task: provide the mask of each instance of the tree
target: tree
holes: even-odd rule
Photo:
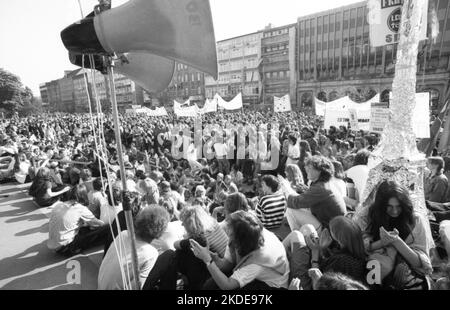
[[[0,67],[0,109],[4,110],[11,113],[20,110],[24,105],[31,104],[33,98],[33,94],[31,90],[27,87],[23,87],[19,77],[7,71]]]

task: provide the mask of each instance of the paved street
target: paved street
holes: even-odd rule
[[[18,290],[27,289],[53,289],[76,290],[91,290],[97,288],[97,281],[98,269],[103,253],[99,248],[76,256],[70,259],[66,259],[48,250],[46,243],[48,238],[48,217],[50,212],[50,208],[37,209],[36,206],[27,194],[29,185],[24,185],[9,183],[0,185],[0,289]],[[67,279],[72,279],[70,272],[74,265],[70,260],[76,260],[81,264],[81,284],[69,284]]]

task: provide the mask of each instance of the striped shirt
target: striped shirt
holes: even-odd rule
[[[279,192],[273,194],[262,197],[259,202],[256,208],[256,212],[257,216],[260,220],[266,229],[275,229],[281,226],[284,216],[286,208],[286,202],[284,194]]]

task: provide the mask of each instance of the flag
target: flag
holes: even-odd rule
[[[275,96],[274,99],[274,112],[279,113],[285,112],[289,112],[293,109],[291,109],[290,95],[285,95],[284,97],[280,98],[279,98]]]

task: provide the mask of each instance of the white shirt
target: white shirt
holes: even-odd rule
[[[227,148],[226,144],[222,143],[216,143],[215,145],[214,143],[214,148],[217,157],[225,157],[227,154]]]
[[[363,197],[363,193],[366,185],[369,174],[369,170],[368,166],[364,165],[359,165],[353,167],[348,170],[347,170],[346,174],[348,178],[352,179],[355,185],[355,189],[358,191],[359,195],[359,201],[362,202]]]
[[[61,202],[54,206],[49,221],[49,239],[47,243],[48,248],[52,250],[56,250],[71,243],[85,222],[88,222],[96,218],[88,208],[78,203],[73,205]]]
[[[118,256],[115,245],[111,244],[103,260],[99,270],[98,281],[98,290],[123,290],[124,288],[122,276]],[[158,257],[158,251],[150,244],[136,238],[136,247],[138,262],[138,269],[141,287],[143,286]],[[121,243],[126,246],[121,247],[124,251],[122,258],[123,263],[122,267],[125,272],[128,268],[131,281],[133,284],[134,278],[132,269],[130,247],[126,245],[130,245],[130,239],[127,231],[122,231],[115,239],[118,248]]]

